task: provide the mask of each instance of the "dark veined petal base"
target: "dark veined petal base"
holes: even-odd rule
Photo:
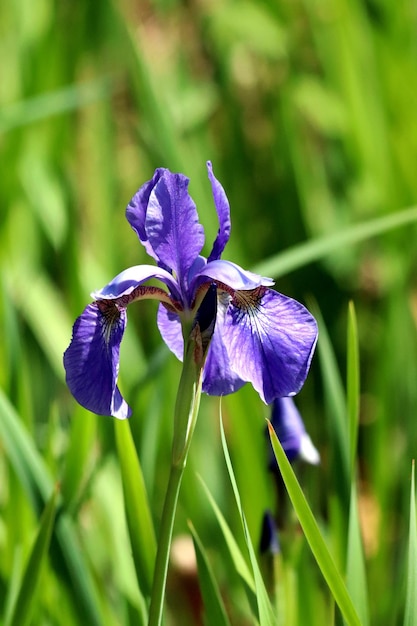
[[[231,369],[243,380],[251,382],[264,401],[268,404],[278,397],[294,395],[300,390],[306,378],[317,339],[317,326],[316,321],[303,305],[292,299],[265,287],[259,287],[255,290],[236,292],[227,311],[222,334],[222,338],[229,356]]]
[[[99,415],[110,415],[123,420],[131,415],[131,411],[121,394],[117,386],[117,382],[119,367],[119,351],[127,320],[126,311],[109,301],[99,301],[88,305],[74,324],[72,339],[70,345],[64,354],[64,364],[67,384],[74,397],[82,406]]]

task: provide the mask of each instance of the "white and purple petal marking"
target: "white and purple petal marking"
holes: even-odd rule
[[[222,334],[222,338],[227,350],[232,370],[243,380],[251,383],[264,401],[269,404],[274,398],[296,394],[301,388],[307,375],[317,338],[317,325],[313,317],[304,306],[296,301],[270,289],[262,286],[250,291],[236,292],[227,310]]]

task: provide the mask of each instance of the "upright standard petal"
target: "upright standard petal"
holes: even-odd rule
[[[64,354],[64,365],[66,372],[66,382],[72,394],[79,403],[89,410],[100,415],[111,415],[119,419],[124,419],[130,416],[131,410],[121,395],[117,385],[119,366],[119,351],[126,324],[126,311],[111,302],[100,301],[88,305],[74,324],[72,339],[70,345]]]
[[[241,379],[252,383],[262,399],[268,404],[278,397],[294,395],[300,390],[306,378],[317,339],[317,325],[315,320],[305,307],[296,301],[270,289],[260,287],[250,291],[236,292],[227,310],[223,329],[222,338],[227,350],[232,368]]]
[[[132,228],[136,233],[140,241],[145,248],[148,254],[158,261],[157,255],[153,249],[151,243],[149,242],[145,227],[146,215],[150,195],[153,188],[166,170],[163,168],[156,169],[152,179],[143,184],[130,201],[126,209],[126,217]]]
[[[230,237],[231,228],[230,209],[229,203],[225,192],[222,186],[214,175],[211,162],[209,160],[207,163],[208,176],[211,183],[214,202],[218,216],[219,222],[219,229],[211,252],[208,258],[208,261],[216,260],[220,258],[223,251]]]
[[[188,273],[199,254],[204,244],[204,231],[202,226],[199,222],[196,207],[188,192],[189,179],[181,174],[175,174],[165,171],[150,194],[146,216],[145,230],[152,248],[163,267],[170,268],[179,284],[184,295],[188,294]]]

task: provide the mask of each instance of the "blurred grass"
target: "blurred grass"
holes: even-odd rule
[[[76,407],[65,387],[61,356],[70,339],[71,325],[94,291],[127,266],[144,262],[146,257],[124,217],[124,208],[136,189],[161,165],[188,174],[209,247],[218,229],[204,162],[210,158],[232,206],[232,237],[225,256],[238,263],[279,276],[278,289],[303,301],[313,296],[325,324],[320,362],[317,357],[298,404],[323,460],[320,468],[297,468],[303,488],[338,561],[344,559],[349,505],[348,439],[343,460],[337,455],[349,430],[340,380],[345,380],[347,302],[355,303],[361,372],[358,435],[358,513],[364,544],[371,624],[398,624],[404,617],[407,573],[410,461],[416,456],[417,358],[416,228],[412,220],[399,227],[405,208],[416,206],[417,12],[414,3],[385,0],[231,1],[203,3],[172,0],[56,3],[51,0],[19,0],[0,4],[0,155],[2,166],[0,189],[0,385],[1,389],[0,490],[0,603],[2,618],[11,587],[18,585],[40,523],[38,518],[48,495],[42,476],[48,476],[48,485],[62,482],[62,511],[58,514],[32,620],[37,624],[137,624],[143,620],[142,598],[137,588],[123,504],[123,491],[113,424]],[[122,349],[121,385],[135,412],[130,422],[157,530],[168,469],[173,403],[180,365],[162,347],[151,302],[129,309],[129,325]],[[241,581],[223,555],[221,533],[195,473],[200,473],[244,551],[245,547],[222,454],[218,425],[218,400],[204,397],[181,494],[176,533],[186,532],[191,519],[233,623],[249,620]],[[256,547],[264,510],[275,506],[275,494],[266,467],[264,420],[268,413],[251,388],[245,388],[222,403],[227,440],[249,532]],[[333,610],[303,539],[290,523],[282,532],[284,577],[294,594],[293,616],[321,625]],[[192,562],[186,576],[176,564],[169,584],[170,624],[195,623],[196,575]],[[30,448],[17,449],[5,432],[6,424],[16,425]],[[93,591],[77,604],[77,572],[83,571]],[[361,224],[398,224],[398,228],[369,233]],[[59,557],[64,542],[75,547],[65,564]],[[353,243],[351,233],[363,233]]]

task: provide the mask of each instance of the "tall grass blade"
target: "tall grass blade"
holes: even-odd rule
[[[356,456],[359,416],[360,370],[359,357],[358,334],[355,308],[353,302],[349,302],[348,311],[347,346],[347,409],[349,429],[350,455],[350,468],[352,481],[354,479],[355,462]]]
[[[0,438],[6,454],[16,473],[35,511],[40,512],[53,488],[53,481],[48,470],[35,446],[34,442],[26,430],[14,409],[0,389]],[[92,626],[100,626],[103,622],[94,582],[77,539],[72,519],[66,513],[62,512],[56,522],[54,533],[57,539],[58,557],[61,566],[66,566],[66,574],[70,577],[77,600],[77,607]]]
[[[417,207],[411,207],[386,216],[375,218],[363,223],[354,225],[332,234],[328,235],[299,244],[256,265],[252,270],[262,275],[277,278],[311,263],[322,259],[331,253],[343,247],[355,245],[370,238],[417,221]]]
[[[95,101],[110,97],[111,89],[110,81],[106,78],[102,78],[97,80],[81,84],[68,86],[62,89],[42,94],[26,100],[21,101],[3,108],[0,114],[0,133],[6,132],[18,127],[39,121],[48,117],[65,113],[88,105]]]
[[[156,556],[156,538],[143,475],[128,421],[115,421],[116,440],[121,471],[127,522],[135,567],[140,589],[144,596],[151,594],[154,565]]]
[[[58,490],[55,488],[53,493],[43,513],[41,518],[37,535],[27,563],[27,565],[19,588],[14,606],[10,615],[5,621],[5,626],[26,626],[30,621],[33,609],[33,604],[41,581],[43,565],[47,556],[50,543],[56,508]]]
[[[406,600],[405,609],[404,626],[417,626],[417,539],[415,491],[415,463],[413,459],[411,478],[410,507],[409,534],[408,549],[408,560],[407,583]]]
[[[231,530],[226,521],[221,511],[207,486],[199,475],[198,477],[205,492],[210,505],[217,519],[235,568],[238,573],[246,584],[249,590],[253,593],[255,593],[255,584],[253,576]]]
[[[200,586],[205,609],[205,623],[220,626],[230,626],[230,624],[218,586],[213,574],[210,563],[203,545],[193,525],[189,522],[189,527],[192,534],[197,561]]]
[[[369,615],[365,561],[358,509],[358,497],[356,485],[356,461],[359,415],[360,373],[358,331],[354,303],[350,301],[348,309],[347,336],[347,409],[350,453],[349,458],[351,485],[347,547],[346,579],[349,592],[361,619],[361,623],[365,626],[369,625]]]
[[[256,595],[258,606],[260,626],[274,626],[276,621],[274,615],[272,605],[265,586],[250,536],[246,520],[243,510],[239,493],[228,449],[220,412],[220,429],[222,445],[228,471],[241,521],[252,567],[256,591]]]
[[[362,626],[368,626],[369,622],[369,612],[367,590],[367,585],[363,545],[359,520],[356,483],[352,483],[348,533],[347,556],[346,585],[361,621]]]
[[[271,424],[268,422],[271,441],[276,459],[291,500],[307,541],[323,576],[346,622],[350,626],[361,626],[360,620],[345,585],[342,577],[337,568],[321,534],[317,523],[304,495],[296,477]]]
[[[350,481],[349,462],[350,455],[349,444],[349,435],[346,420],[346,398],[335,355],[330,340],[328,332],[320,311],[316,303],[311,301],[310,308],[318,323],[320,339],[317,346],[322,374],[325,396],[331,418],[329,422],[330,433],[332,438],[332,444],[337,460],[339,470],[336,478],[340,487],[340,492],[346,496],[346,504],[349,502]]]

